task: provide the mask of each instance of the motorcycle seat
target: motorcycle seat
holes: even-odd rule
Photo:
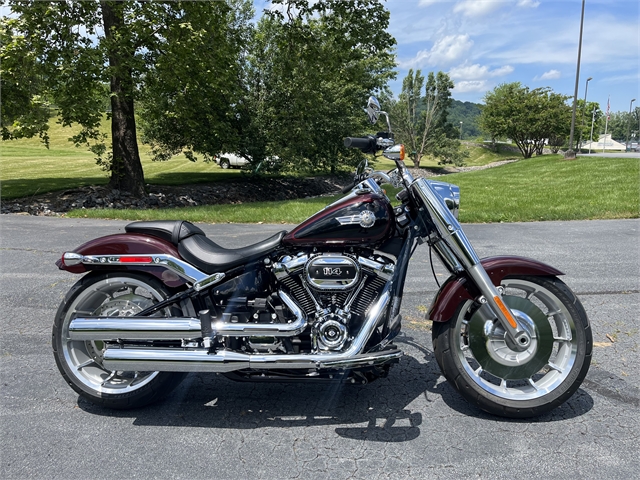
[[[170,242],[176,246],[184,239],[196,234],[204,235],[204,232],[198,227],[186,221],[140,221],[131,223],[125,226],[126,233],[133,233],[144,234],[154,236]]]
[[[178,246],[178,250],[183,259],[187,261],[206,273],[211,274],[225,271],[258,259],[280,245],[280,244],[287,231],[281,231],[269,238],[252,245],[235,249],[229,249],[219,246],[203,234],[195,234],[181,241]]]
[[[150,235],[163,239],[177,246],[181,257],[202,271],[209,274],[225,271],[257,259],[266,254],[273,249],[280,245],[282,239],[287,232],[282,231],[267,239],[252,245],[235,249],[228,249],[220,246],[208,238],[200,228],[186,221],[140,221],[125,225],[125,232]]]

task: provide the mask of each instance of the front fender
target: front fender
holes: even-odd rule
[[[427,319],[437,322],[445,322],[452,318],[461,302],[477,298],[481,294],[475,285],[466,274],[452,275],[443,285],[438,292],[427,314]],[[498,256],[481,259],[481,263],[494,284],[498,286],[505,277],[515,275],[555,276],[564,275],[564,273],[551,266],[529,258],[514,256]]]
[[[177,249],[173,244],[159,238],[141,234],[125,234],[110,235],[93,239],[71,251],[85,256],[96,255],[142,255],[165,254],[181,259]],[[107,271],[139,271],[148,273],[158,278],[169,287],[176,287],[186,284],[184,280],[174,273],[161,266],[128,265],[94,265],[80,264],[69,266],[65,265],[61,258],[60,259],[55,262],[59,269],[75,273],[83,273],[94,270]]]

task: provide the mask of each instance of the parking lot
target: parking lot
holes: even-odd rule
[[[79,277],[56,269],[54,263],[61,253],[97,236],[121,232],[127,222],[4,215],[0,217],[1,398],[1,477],[9,479],[220,478],[362,478],[540,478],[626,479],[638,477],[640,428],[640,263],[639,220],[625,220],[466,225],[465,230],[481,256],[508,254],[528,256],[552,265],[567,273],[563,280],[579,294],[592,324],[595,344],[592,367],[582,387],[566,404],[545,416],[523,422],[490,416],[468,405],[444,380],[432,355],[430,326],[422,317],[437,288],[430,271],[427,247],[419,247],[410,265],[403,305],[403,332],[396,342],[406,353],[388,377],[365,386],[336,384],[319,385],[235,383],[219,375],[191,374],[164,402],[131,412],[106,411],[81,399],[64,382],[55,365],[50,344],[52,319],[63,296]],[[235,247],[256,242],[288,226],[276,225],[198,225],[223,246]],[[445,278],[443,269],[437,268],[440,280]]]

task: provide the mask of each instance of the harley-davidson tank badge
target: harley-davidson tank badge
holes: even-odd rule
[[[353,215],[340,217],[336,217],[336,220],[342,225],[347,225],[358,224],[364,228],[370,228],[374,226],[376,219],[375,214],[368,210],[363,210],[357,215]]]

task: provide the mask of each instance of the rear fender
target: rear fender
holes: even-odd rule
[[[460,303],[477,298],[481,294],[474,283],[464,274],[450,277],[439,290],[427,314],[427,319],[437,322],[445,322],[453,317]],[[481,263],[487,272],[493,283],[498,286],[505,277],[516,275],[555,276],[564,275],[564,273],[546,264],[529,258],[513,256],[497,256],[482,259]]]
[[[76,248],[71,252],[86,256],[95,255],[142,255],[165,254],[181,259],[177,249],[173,244],[159,238],[141,234],[115,234],[94,239]],[[114,265],[86,264],[82,263],[70,266],[65,265],[61,258],[55,262],[59,269],[74,273],[84,273],[90,271],[135,271],[148,273],[156,277],[168,286],[174,288],[183,285],[187,282],[173,272],[160,265],[156,266],[134,265]]]

